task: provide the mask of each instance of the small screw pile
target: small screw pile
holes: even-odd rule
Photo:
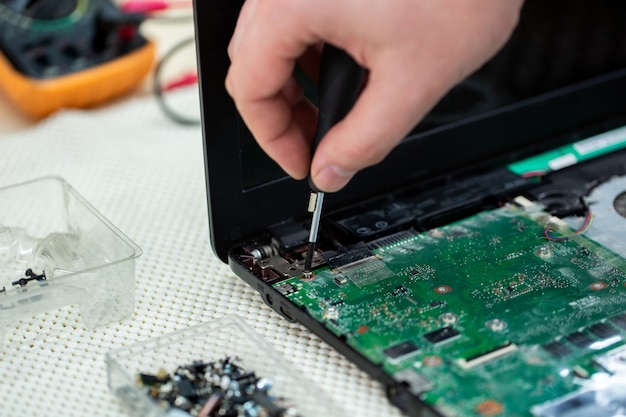
[[[148,394],[164,407],[174,407],[187,412],[194,417],[299,417],[297,410],[291,405],[286,403],[284,398],[273,397],[269,392],[273,385],[269,379],[256,376],[254,372],[250,372],[239,366],[230,356],[210,363],[198,361],[186,366],[179,366],[172,375],[161,369],[156,375],[139,373],[138,384],[147,390]]]

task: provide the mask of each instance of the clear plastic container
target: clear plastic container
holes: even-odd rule
[[[5,327],[21,318],[28,317],[66,305],[74,304],[78,307],[85,326],[91,328],[128,318],[134,310],[135,298],[135,259],[141,255],[141,249],[98,212],[63,179],[55,177],[46,177],[0,189],[0,346],[4,339]]]
[[[238,316],[234,315],[208,323],[196,326],[135,345],[109,352],[106,356],[109,389],[116,397],[127,414],[132,417],[160,417],[177,415],[190,415],[185,412],[179,412],[174,408],[167,409],[159,405],[138,385],[137,376],[141,373],[156,374],[161,370],[172,373],[180,366],[187,366],[195,361],[210,362],[228,357],[237,358],[237,362],[248,371],[254,372],[257,376],[269,379],[273,385],[271,395],[283,397],[293,404],[298,416],[338,416],[343,415],[318,388],[301,375],[296,375],[293,370],[273,349],[269,344]]]

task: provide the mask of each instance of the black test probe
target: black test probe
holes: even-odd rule
[[[319,83],[319,116],[317,128],[312,147],[313,156],[320,141],[333,126],[344,118],[351,109],[359,96],[366,71],[359,65],[345,52],[327,43],[323,50],[320,64]],[[304,276],[311,277],[311,269],[318,233],[319,225],[324,197],[324,192],[318,189],[309,175],[309,185],[311,189],[308,211],[312,213],[312,219],[307,253],[304,268]]]

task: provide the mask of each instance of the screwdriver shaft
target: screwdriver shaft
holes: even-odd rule
[[[315,248],[315,244],[316,244],[321,216],[324,197],[324,192],[318,192],[316,193],[311,193],[310,205],[314,199],[314,204],[311,225],[309,236],[309,240],[304,269],[305,275],[310,275]]]
[[[320,62],[319,85],[319,113],[317,129],[312,145],[311,156],[315,153],[317,146],[332,127],[346,116],[356,101],[360,93],[365,75],[365,70],[346,52],[330,44],[325,44]],[[312,275],[311,271],[317,238],[324,197],[324,193],[319,190],[309,175],[309,186],[312,191],[309,202],[309,211],[313,213],[308,246],[304,269],[304,276],[310,278]],[[315,207],[311,211],[311,206]]]

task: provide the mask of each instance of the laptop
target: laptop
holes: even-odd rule
[[[210,227],[213,251],[283,319],[302,324],[384,386],[390,402],[410,416],[435,417],[471,416],[576,417],[623,415],[626,405],[626,71],[626,3],[614,1],[554,0],[526,0],[519,26],[503,50],[468,79],[456,86],[381,164],[359,173],[344,190],[327,196],[310,279],[303,275],[310,217],[306,209],[309,193],[308,182],[291,180],[258,148],[223,86],[228,64],[227,48],[242,2],[238,0],[197,1],[195,7]]]

